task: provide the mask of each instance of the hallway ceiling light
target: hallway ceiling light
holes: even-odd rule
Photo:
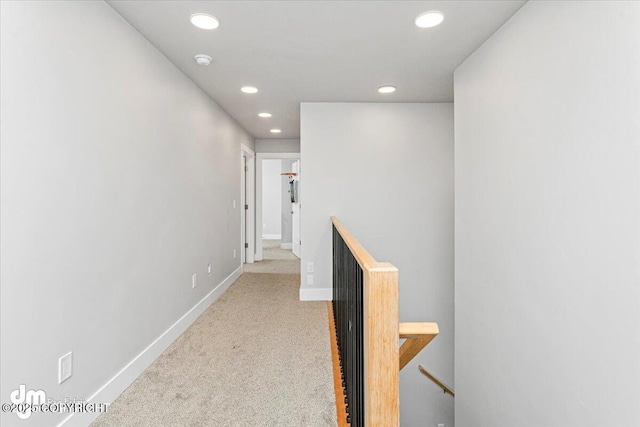
[[[203,66],[207,66],[211,64],[212,59],[210,56],[202,54],[197,54],[199,55],[195,55],[195,59],[197,64]]]
[[[258,92],[258,90],[256,87],[250,86],[245,86],[241,88],[241,91],[248,94],[253,94]]]
[[[281,133],[281,130],[279,129],[271,129],[270,132],[273,133]]]
[[[386,85],[378,88],[378,92],[384,94],[392,93],[396,91],[396,86]]]
[[[272,114],[267,112],[262,112],[258,114],[259,117],[264,118],[268,118],[272,117]]]
[[[192,24],[197,27],[203,29],[210,30],[218,28],[220,24],[219,20],[214,16],[204,13],[196,13],[191,15],[190,19]]]
[[[444,18],[444,14],[438,11],[430,11],[422,13],[415,18],[415,25],[420,28],[427,28],[434,27],[438,25],[443,22]]]

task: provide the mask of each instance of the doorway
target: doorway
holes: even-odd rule
[[[240,205],[241,237],[240,247],[241,263],[253,263],[255,259],[255,201],[255,152],[242,144],[241,149],[241,165],[241,196]]]
[[[300,160],[297,160],[292,163],[292,171],[295,175],[291,176],[290,189],[291,210],[292,220],[292,252],[297,258],[301,258],[301,248],[300,225],[300,209],[299,194],[300,170]]]
[[[278,251],[287,251],[294,258],[299,258],[301,253],[300,228],[299,180],[300,166],[298,153],[258,153],[256,157],[256,245],[255,260],[260,261],[273,252],[277,246]],[[285,252],[280,252],[283,256]]]

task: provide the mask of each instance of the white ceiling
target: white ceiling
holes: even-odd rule
[[[518,10],[526,1],[204,1],[112,1],[108,3],[256,138],[300,138],[299,102],[449,102],[453,100],[453,70]],[[445,21],[436,28],[418,29],[413,21],[419,13],[437,9],[445,14]],[[195,12],[211,13],[221,21],[217,30],[201,30],[191,24],[189,18]],[[204,53],[214,59],[208,68],[195,64],[194,55]],[[376,89],[385,83],[397,86],[395,94],[380,95]],[[240,86],[257,86],[259,93],[252,95],[241,93]],[[256,115],[262,111],[272,112],[273,118],[263,119]],[[269,130],[274,127],[282,129],[282,134],[272,134]]]

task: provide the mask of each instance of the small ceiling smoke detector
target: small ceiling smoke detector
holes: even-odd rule
[[[207,66],[211,64],[212,59],[209,55],[199,54],[194,56],[197,64],[201,66]]]
[[[248,94],[253,94],[258,92],[258,89],[255,87],[249,86],[245,86],[241,88],[241,91]]]
[[[415,18],[415,25],[420,28],[427,28],[434,27],[438,25],[443,22],[444,18],[444,13],[437,11],[430,11],[422,13]]]
[[[281,130],[279,129],[271,129],[270,132],[273,133],[281,133]]]
[[[210,30],[218,28],[220,24],[219,20],[214,16],[204,13],[196,13],[190,16],[190,20],[193,25],[199,28],[204,29]]]
[[[385,85],[378,88],[378,92],[382,94],[386,94],[395,92],[397,87],[389,85]]]
[[[264,118],[268,118],[272,117],[272,114],[267,112],[262,112],[258,114],[259,117]]]

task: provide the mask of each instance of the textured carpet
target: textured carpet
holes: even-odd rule
[[[92,425],[96,427],[165,426],[336,426],[336,416],[326,302],[302,302],[298,301],[299,275],[245,273],[178,338]]]
[[[262,239],[263,249],[263,259],[274,260],[299,260],[293,253],[291,249],[281,249],[281,240],[272,240]]]
[[[280,240],[262,240],[263,248],[263,260],[250,264],[244,264],[244,271],[254,273],[273,273],[296,274],[300,274],[300,260],[293,254],[291,250],[285,250],[280,248]]]

